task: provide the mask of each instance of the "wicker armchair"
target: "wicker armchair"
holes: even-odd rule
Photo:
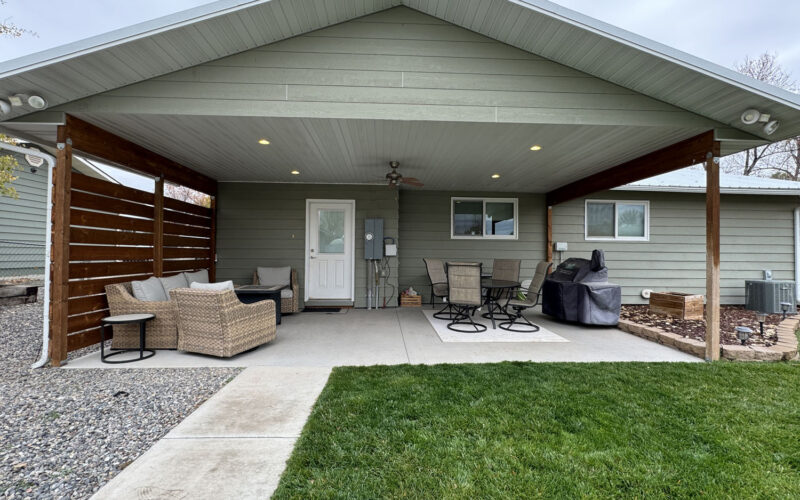
[[[295,269],[291,269],[291,282],[290,287],[292,291],[292,297],[288,298],[281,298],[281,313],[284,314],[299,312],[299,291],[297,273]],[[260,285],[257,271],[254,271],[252,285]],[[269,285],[269,283],[265,283],[264,285]]]
[[[171,301],[140,301],[133,296],[130,282],[106,285],[105,289],[111,315],[119,315],[139,313],[152,313],[156,318],[147,324],[146,347],[153,349],[176,349],[178,345],[177,310],[175,303]],[[113,325],[113,333],[112,348],[139,348],[139,327],[135,325]]]
[[[276,324],[275,305],[273,301],[262,301],[251,304],[242,304],[233,290],[213,291],[183,288],[170,290],[170,297],[177,304],[178,314],[178,349],[186,351],[222,357],[230,357],[271,341],[276,337]]]

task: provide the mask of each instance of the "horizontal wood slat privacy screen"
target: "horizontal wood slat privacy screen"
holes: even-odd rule
[[[208,269],[213,278],[215,214],[214,209],[163,197],[163,177],[155,183],[155,193],[138,190],[71,171],[71,146],[68,141],[70,119],[68,125],[59,127],[59,142],[65,145],[59,152],[54,187],[52,264],[51,268],[52,290],[50,334],[51,338],[50,355],[52,363],[57,366],[67,357],[67,353],[100,342],[100,320],[109,314],[104,287],[109,284],[145,279],[151,276],[166,276],[185,271]],[[148,164],[143,173],[151,174],[157,163],[158,156],[148,152]],[[127,161],[146,149],[127,146]],[[104,132],[103,139],[128,144],[126,140]],[[129,165],[114,157],[105,159],[137,170],[135,165]],[[216,183],[210,193],[212,197],[216,194]],[[91,140],[91,135],[84,135],[83,141]],[[165,171],[173,166],[167,162]],[[181,169],[181,177],[187,173]]]

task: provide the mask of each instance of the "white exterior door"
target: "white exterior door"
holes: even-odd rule
[[[306,300],[319,300],[334,299],[353,300],[354,284],[354,224],[355,202],[351,200],[307,200],[306,269]]]

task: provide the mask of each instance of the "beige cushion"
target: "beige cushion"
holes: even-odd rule
[[[191,283],[190,288],[194,289],[215,291],[234,290],[234,286],[232,280],[216,283],[205,283],[195,282]]]
[[[282,289],[280,295],[282,299],[287,298],[292,298],[293,296],[293,290],[290,288],[284,288],[286,289]]]
[[[131,285],[133,296],[137,299],[143,301],[167,301],[168,297],[160,280],[156,277],[151,277],[146,280],[140,281],[132,281]]]
[[[183,273],[187,281],[187,286],[194,282],[205,283],[209,283],[209,275],[208,270],[205,269],[194,272],[189,272]]]
[[[178,288],[185,288],[189,286],[189,284],[183,272],[176,275],[168,277],[164,277],[158,278],[164,290],[165,296],[169,295],[170,290]]]
[[[257,272],[260,285],[274,285],[289,286],[291,282],[291,269],[290,265],[285,267],[258,267]]]

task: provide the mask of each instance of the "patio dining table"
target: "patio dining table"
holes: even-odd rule
[[[500,299],[508,295],[503,292],[512,292],[520,286],[520,282],[516,281],[487,278],[481,279],[481,287],[486,290],[484,302],[488,310],[485,316],[491,320],[493,329],[496,329],[495,315],[495,311],[499,311],[503,315],[507,315],[506,311],[500,303]]]

